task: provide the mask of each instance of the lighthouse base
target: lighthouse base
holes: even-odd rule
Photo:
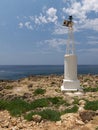
[[[79,80],[69,80],[63,79],[63,83],[61,87],[61,91],[82,91],[82,87],[81,89]]]

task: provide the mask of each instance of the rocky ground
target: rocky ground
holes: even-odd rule
[[[65,101],[70,104],[70,107],[72,105],[76,98],[78,100],[77,107],[78,105],[78,109],[77,113],[67,113],[61,116],[59,121],[55,121],[42,120],[40,116],[38,115],[36,115],[32,117],[32,121],[28,121],[23,118],[23,116],[17,117],[12,117],[8,111],[6,110],[0,110],[0,130],[61,130],[98,130],[98,110],[95,111],[91,110],[85,110],[84,105],[85,107],[86,100],[93,101],[98,101],[98,75],[93,75],[87,74],[89,75],[79,75],[78,78],[80,81],[81,86],[83,86],[84,90],[82,93],[77,92],[75,93],[67,93],[61,92],[60,88],[61,84],[62,86],[63,76],[56,75],[42,76],[32,76],[22,79],[14,81],[9,81],[1,80],[0,83],[0,99],[7,100],[12,100],[18,97],[28,102],[31,102],[37,99],[53,97],[62,97],[63,100],[67,100]],[[57,107],[51,106],[51,109],[54,109],[60,111],[64,110],[66,108],[62,105],[60,105],[60,106],[56,108]],[[45,90],[45,93],[41,94],[36,94],[35,96],[35,90],[39,88],[41,88]]]

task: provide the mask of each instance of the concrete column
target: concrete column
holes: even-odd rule
[[[64,76],[63,83],[61,87],[61,91],[77,91],[81,89],[79,80],[77,78],[77,56],[74,54],[66,54],[64,57]]]

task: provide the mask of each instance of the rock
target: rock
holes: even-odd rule
[[[98,115],[98,110],[96,110],[96,115]]]
[[[85,105],[86,101],[84,100],[80,100],[79,103],[79,105],[83,105],[81,106]]]
[[[79,106],[78,113],[79,111],[79,113],[84,111],[84,109],[85,111],[84,106]]]
[[[84,82],[83,85],[84,86],[89,86],[88,82]]]
[[[84,125],[85,123],[84,122],[80,120],[76,120],[76,124],[79,125]]]
[[[11,121],[12,126],[16,126],[17,124],[17,119],[16,118],[12,118]]]
[[[31,96],[31,94],[29,93],[24,93],[23,98],[23,99],[26,98],[30,98]]]
[[[98,116],[94,116],[92,122],[93,124],[97,124],[98,126]]]
[[[5,88],[3,86],[0,86],[0,91],[1,91]]]
[[[39,115],[33,115],[32,117],[33,121],[38,122],[42,121],[41,120],[41,116]]]
[[[4,121],[1,125],[2,128],[8,128],[9,126],[9,122],[8,121]]]
[[[66,130],[69,129],[71,129],[75,127],[80,125],[84,125],[84,124],[83,120],[82,122],[78,114],[68,113],[69,114],[62,115],[61,118],[62,123],[63,127],[66,127]]]
[[[85,126],[80,129],[82,130],[91,130],[86,126]]]
[[[79,117],[79,115],[77,114],[71,113],[66,114],[61,116],[61,121],[62,121],[75,118],[78,119]]]
[[[30,84],[29,83],[28,88],[32,88],[32,84]]]
[[[57,126],[61,126],[62,125],[61,121],[57,121],[56,124]]]
[[[22,123],[19,123],[18,126],[19,129],[23,129],[24,128]]]
[[[93,116],[95,116],[95,112],[93,111],[88,110],[87,112],[86,110],[84,111],[79,113],[80,116],[83,122],[89,121],[92,120]]]

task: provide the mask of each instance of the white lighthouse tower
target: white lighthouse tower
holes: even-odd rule
[[[66,47],[66,53],[64,57],[64,76],[63,83],[61,87],[61,91],[76,91],[81,90],[80,83],[78,79],[77,78],[77,57],[75,53],[74,37],[73,32],[73,25],[72,18],[73,20],[72,16],[69,16],[69,20],[64,20],[63,26],[69,27],[68,28],[68,41]]]

